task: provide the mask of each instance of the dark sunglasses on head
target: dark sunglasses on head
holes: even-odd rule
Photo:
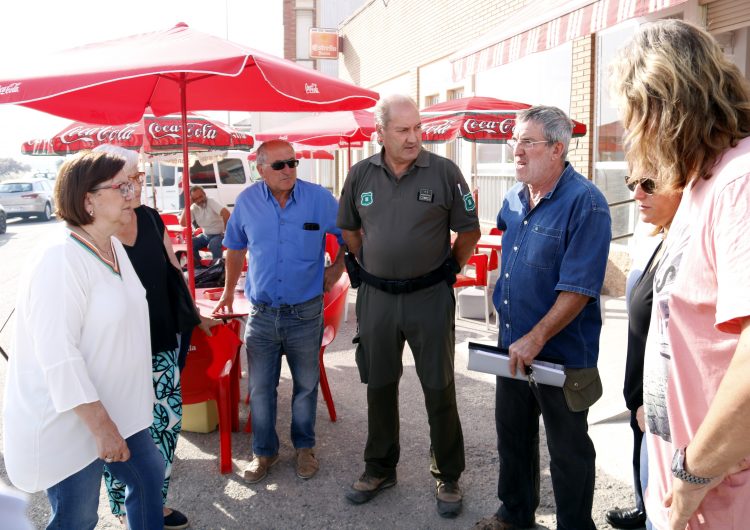
[[[285,165],[290,169],[296,168],[299,164],[299,160],[295,159],[290,159],[284,160],[275,161],[271,163],[267,164],[274,170],[278,171],[283,169]]]
[[[653,194],[656,188],[656,184],[654,180],[649,178],[645,178],[634,182],[628,182],[628,178],[626,175],[625,179],[626,185],[631,192],[635,191],[636,186],[640,185],[641,188],[645,193],[650,195]]]

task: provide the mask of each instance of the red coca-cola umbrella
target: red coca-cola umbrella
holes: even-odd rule
[[[305,149],[299,150],[295,149],[295,154],[297,159],[309,159],[332,160],[335,158],[333,154],[325,150],[320,149],[314,150]],[[257,158],[257,151],[248,155],[248,160],[254,162]]]
[[[22,153],[28,155],[46,155],[63,156],[92,148],[105,143],[112,144],[150,154],[177,152],[182,151],[182,124],[180,115],[157,117],[146,114],[140,121],[122,125],[102,125],[74,122],[49,139],[32,140],[22,144]],[[188,149],[198,151],[235,149],[240,150],[251,150],[254,143],[252,136],[222,123],[193,113],[187,115],[187,131]]]
[[[255,135],[258,141],[265,141],[279,138],[298,144],[309,146],[336,146],[347,149],[349,165],[351,167],[351,147],[362,147],[364,141],[369,141],[375,130],[374,114],[366,110],[356,110],[354,111],[334,112],[303,118],[284,125],[268,129]]]
[[[425,108],[420,111],[422,119],[423,142],[432,143],[445,142],[460,138],[473,142],[488,143],[504,143],[512,137],[516,114],[521,110],[531,108],[528,104],[485,97],[467,97],[439,103]],[[573,137],[586,135],[586,126],[580,122],[574,121]]]
[[[378,94],[297,64],[190,28],[182,23],[168,30],[137,35],[71,49],[36,58],[27,57],[20,72],[3,72],[0,82],[0,104],[18,104],[60,116],[89,123],[112,124],[132,123],[138,121],[149,106],[157,117],[179,111],[182,118],[183,174],[189,175],[187,128],[187,110],[297,111],[308,112],[364,109],[376,104]],[[194,288],[192,241],[188,238],[188,264],[191,292]],[[191,223],[189,207],[189,181],[183,178],[187,225]]]

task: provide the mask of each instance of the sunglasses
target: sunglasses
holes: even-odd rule
[[[275,161],[266,165],[270,166],[274,170],[278,171],[283,169],[285,165],[290,169],[296,168],[299,164],[299,160],[292,158],[293,159]]]
[[[120,193],[125,199],[132,199],[135,195],[135,187],[133,183],[129,181],[123,183],[107,185],[99,186],[91,189],[92,192],[95,191],[111,189],[113,190],[117,189]]]
[[[649,178],[644,178],[634,182],[628,182],[628,178],[626,175],[625,179],[627,188],[632,192],[635,192],[636,186],[640,186],[644,193],[649,195],[653,194],[656,189],[656,184],[654,180]]]

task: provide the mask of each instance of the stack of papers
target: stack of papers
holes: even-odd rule
[[[516,370],[515,376],[510,375],[509,362],[509,356],[507,350],[502,350],[496,346],[469,342],[469,353],[468,370],[477,371],[520,380],[528,380],[529,376],[522,370]],[[529,368],[534,380],[537,384],[544,384],[553,386],[562,387],[565,381],[564,365],[543,361],[535,360]]]

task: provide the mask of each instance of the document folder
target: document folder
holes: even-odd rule
[[[491,345],[469,342],[469,353],[468,370],[477,371],[526,381],[530,377],[521,369],[516,369],[516,376],[511,376],[509,368],[509,356],[507,351]],[[544,384],[553,386],[562,387],[566,377],[563,365],[535,359],[529,369],[534,381],[538,384]]]

